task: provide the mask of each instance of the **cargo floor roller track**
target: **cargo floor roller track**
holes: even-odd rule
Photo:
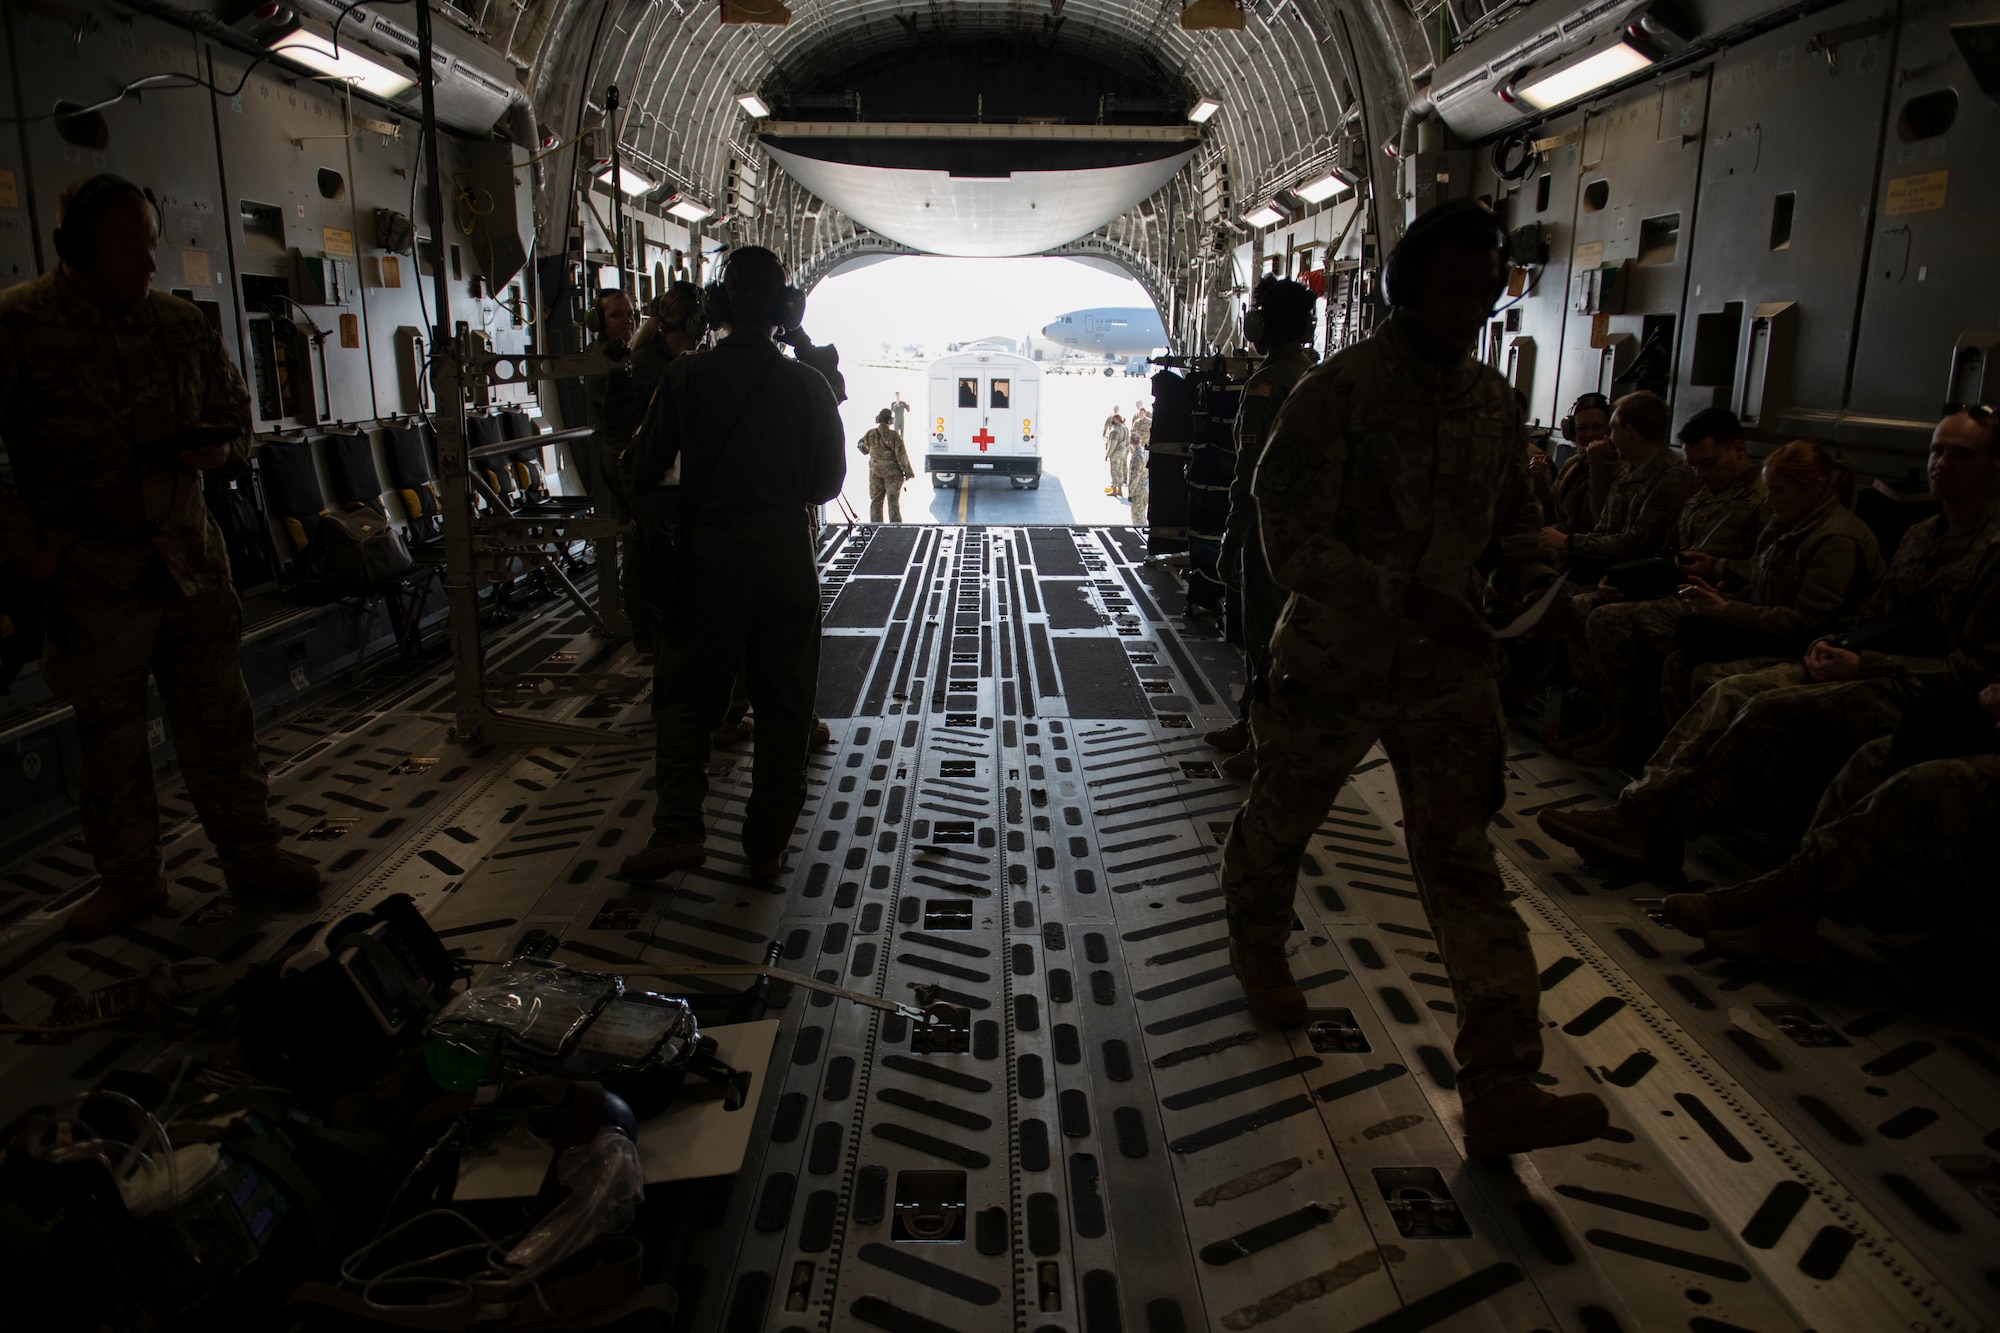
[[[1532,829],[1537,807],[1610,797],[1616,780],[1517,742],[1493,838],[1541,961],[1552,1081],[1606,1095],[1615,1127],[1599,1142],[1500,1163],[1465,1161],[1449,1054],[1455,1018],[1403,848],[1392,771],[1372,755],[1329,814],[1302,867],[1293,963],[1316,1012],[1308,1031],[1282,1035],[1251,1022],[1227,970],[1217,865],[1244,784],[1220,775],[1199,734],[1233,715],[1233,658],[1208,629],[1170,614],[1181,598],[1123,528],[832,528],[822,546],[827,613],[820,703],[835,745],[816,756],[789,879],[773,887],[743,877],[738,831],[750,745],[716,755],[708,866],[657,886],[609,878],[650,827],[646,688],[542,702],[538,714],[632,733],[604,746],[455,747],[447,739],[448,679],[427,677],[286,720],[262,737],[284,817],[333,880],[319,913],[278,914],[229,898],[180,793],[170,789],[172,904],[107,941],[71,946],[55,925],[92,880],[74,842],[43,846],[0,871],[0,1011],[33,1022],[56,1001],[197,954],[235,961],[274,953],[314,916],[406,890],[466,954],[498,957],[533,929],[561,935],[560,959],[609,970],[757,962],[775,938],[788,968],[902,1001],[926,988],[967,1012],[964,1026],[922,1033],[903,1018],[793,989],[745,1168],[698,1244],[683,1326],[703,1330],[1420,1330],[1966,1330],[2000,1324],[1995,1204],[2000,1042],[1937,1001],[1895,940],[1836,932],[1843,964],[1808,976],[1728,963],[1647,916],[1659,885],[1598,879]],[[113,1031],[5,1048],[8,1113],[160,1056],[162,1043]],[[521,621],[488,651],[494,671],[597,675],[645,669],[560,611]],[[1742,869],[1702,846],[1690,873],[1725,880]]]

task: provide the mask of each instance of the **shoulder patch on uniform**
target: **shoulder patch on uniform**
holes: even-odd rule
[[[1288,436],[1280,435],[1273,438],[1259,460],[1253,482],[1253,492],[1262,500],[1293,491],[1312,476],[1317,461]]]
[[[1270,383],[1250,383],[1244,391],[1246,397],[1271,397],[1274,391],[1274,386]]]

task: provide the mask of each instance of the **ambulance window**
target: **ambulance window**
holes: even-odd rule
[[[978,380],[974,378],[961,378],[958,382],[958,408],[978,408]]]
[[[1008,409],[1010,405],[1010,391],[1011,381],[1007,379],[993,379],[991,383],[990,401],[989,406],[993,409]]]

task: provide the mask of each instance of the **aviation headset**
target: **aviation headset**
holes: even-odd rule
[[[604,331],[604,302],[614,295],[623,296],[629,301],[630,295],[616,288],[600,290],[592,299],[584,315],[584,325],[590,332],[601,335]]]
[[[1610,415],[1612,408],[1612,404],[1606,395],[1596,392],[1585,392],[1576,399],[1569,414],[1562,418],[1559,424],[1559,432],[1565,440],[1573,441],[1576,439],[1574,417],[1577,412],[1583,410],[1601,410]]]
[[[101,173],[86,180],[64,205],[62,222],[54,229],[53,242],[58,258],[77,270],[89,270],[97,261],[96,244],[93,229],[117,199],[129,195],[144,199],[154,209],[158,234],[164,234],[163,211],[154,191],[113,173]]]
[[[1384,294],[1392,305],[1402,306],[1414,299],[1423,270],[1412,271],[1412,266],[1421,262],[1427,265],[1440,245],[1436,234],[1470,213],[1477,213],[1489,235],[1478,243],[1454,242],[1467,248],[1489,248],[1498,252],[1502,260],[1492,299],[1496,303],[1507,287],[1512,244],[1511,235],[1503,222],[1486,205],[1472,200],[1456,200],[1434,207],[1413,222],[1388,257],[1383,270]]]

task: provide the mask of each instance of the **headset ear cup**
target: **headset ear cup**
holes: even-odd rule
[[[1574,442],[1575,438],[1574,431],[1574,415],[1566,415],[1559,421],[1559,432],[1566,441]]]

